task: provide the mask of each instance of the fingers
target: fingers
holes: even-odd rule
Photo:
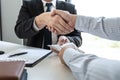
[[[74,28],[75,26],[76,19],[76,15],[71,14],[67,11],[59,10],[54,10],[51,12],[51,16],[58,15],[67,23],[68,23],[70,27]]]
[[[53,18],[51,22],[50,22],[48,26],[50,28],[47,28],[51,31],[56,33],[57,34],[67,34],[73,31],[74,29],[69,26],[68,23],[65,22],[60,16],[56,15],[54,16],[53,17]]]
[[[71,32],[72,28],[68,25],[69,24],[65,22],[60,16],[56,15],[55,16],[56,19],[54,20],[58,20],[58,22],[61,26],[58,27],[62,30],[63,30],[63,33],[66,29],[66,31]],[[57,23],[56,26],[58,25]]]
[[[61,18],[59,18],[59,21],[62,26],[67,30],[70,32],[72,32],[70,31],[74,29],[70,27],[70,25]]]
[[[65,36],[60,36],[58,40],[58,43],[56,44],[62,45],[66,43],[70,42],[68,38]]]
[[[58,44],[61,45],[65,44],[67,41],[67,39],[64,40],[63,38]]]
[[[56,14],[56,10],[52,10],[51,12],[51,16],[57,15]]]
[[[66,65],[63,59],[64,49],[62,49],[59,53],[58,55],[62,64]]]
[[[51,14],[52,16],[57,15],[61,16],[67,23],[70,19],[69,12],[61,10],[53,10]]]
[[[57,31],[54,27],[54,31],[58,33],[56,34],[66,34],[72,32],[74,29],[76,20],[76,16],[69,13],[69,12],[61,10],[54,10],[51,12],[51,16],[56,16],[57,15],[61,17],[60,19],[59,17],[59,23],[62,27],[62,29],[59,27],[61,30],[60,32],[59,28]],[[56,26],[57,26],[57,25],[56,24]],[[61,32],[62,31],[64,32]]]
[[[35,23],[39,29],[41,29],[46,25],[48,24],[52,17],[50,14],[50,12],[46,12],[44,13],[43,13],[35,17]]]

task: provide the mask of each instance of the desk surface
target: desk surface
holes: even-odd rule
[[[38,64],[32,68],[27,68],[29,75],[28,80],[39,80],[37,79],[42,80],[75,80],[71,72],[66,66],[62,65],[59,59],[56,55],[56,53],[55,55],[54,53],[50,55]]]
[[[28,74],[28,80],[75,80],[72,74],[72,73],[66,66],[62,65],[58,57],[55,53],[53,53],[39,63],[33,67],[31,68],[26,67]],[[2,50],[6,52],[6,53],[12,50],[15,50],[19,48],[23,47],[25,46],[17,44],[1,41],[0,42],[0,50]]]
[[[55,53],[53,53],[39,63],[33,67],[31,68],[26,68],[28,73],[28,80],[75,80],[75,79],[72,74],[72,73],[66,66],[62,65],[59,59]],[[84,48],[81,47],[80,49],[89,53],[91,53],[97,55],[101,57],[112,59],[115,59],[120,60],[120,49],[118,48],[99,48],[93,49],[95,48],[88,48],[84,47]],[[6,52],[6,53],[12,50],[15,50],[19,48],[24,47],[23,45],[20,45],[6,42],[2,41],[0,41],[0,50],[2,50]]]

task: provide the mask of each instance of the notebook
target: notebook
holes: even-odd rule
[[[6,53],[2,55],[0,55],[0,61],[4,60],[9,61],[21,61],[21,60],[25,61],[25,66],[28,67],[32,67],[36,65],[37,63],[41,61],[46,57],[52,53],[52,52],[53,51],[44,49],[29,47],[21,47],[23,48],[19,48],[8,53]],[[12,57],[9,57],[9,56],[14,54],[21,53],[22,52],[27,52],[27,54],[20,55]]]
[[[27,74],[25,68],[24,70],[25,62],[23,61],[0,61],[0,80],[27,80]]]

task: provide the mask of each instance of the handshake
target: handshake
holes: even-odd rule
[[[35,18],[35,22],[39,29],[43,28],[43,26],[46,26],[47,29],[52,32],[58,35],[61,34],[67,34],[73,32],[74,30],[76,19],[76,15],[70,14],[69,12],[60,10],[54,10],[50,12],[46,12],[39,15]]]

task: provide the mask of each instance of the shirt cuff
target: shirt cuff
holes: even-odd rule
[[[72,48],[69,48],[64,51],[63,58],[66,64],[69,65],[69,62],[73,61],[76,57],[83,54],[84,53],[80,52],[79,51]]]
[[[43,26],[40,27],[42,28],[38,28],[38,27],[35,22],[35,21],[34,19],[33,26],[34,30],[37,31],[38,31],[44,28],[45,25]]]
[[[80,20],[79,16],[77,16],[75,24],[75,29],[81,31],[80,28],[80,23],[79,18]]]

